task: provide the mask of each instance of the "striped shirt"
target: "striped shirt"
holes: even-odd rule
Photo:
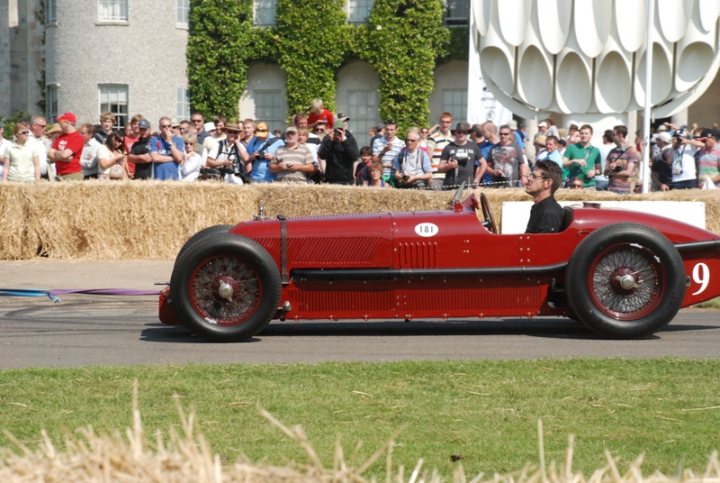
[[[445,173],[439,173],[438,170],[441,160],[442,153],[445,147],[454,141],[454,137],[449,133],[446,135],[441,132],[439,132],[428,139],[428,146],[429,154],[431,154],[431,162],[433,174],[433,178],[438,179],[445,179]]]

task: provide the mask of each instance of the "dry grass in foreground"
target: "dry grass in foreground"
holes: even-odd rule
[[[468,482],[720,482],[720,465],[716,451],[711,455],[704,474],[697,475],[690,471],[671,477],[656,473],[644,477],[641,470],[642,457],[637,458],[623,474],[609,452],[605,453],[607,465],[586,476],[572,470],[574,439],[570,436],[565,462],[546,465],[544,455],[542,423],[538,422],[539,465],[529,465],[517,472],[504,475],[466,475],[460,463],[452,475],[444,476],[423,467],[421,458],[413,469],[393,465],[392,452],[396,435],[366,461],[358,465],[348,465],[339,441],[336,446],[332,467],[325,467],[299,425],[290,429],[265,411],[260,410],[264,417],[286,435],[296,441],[306,452],[308,463],[285,467],[254,464],[246,460],[224,465],[219,455],[214,453],[203,435],[196,431],[194,412],[187,415],[178,402],[178,409],[182,427],[181,433],[171,430],[167,439],[158,433],[153,441],[145,434],[138,407],[137,382],[134,387],[133,408],[133,427],[111,435],[98,435],[90,428],[78,431],[80,435],[66,438],[63,450],[58,450],[44,431],[41,447],[34,451],[16,441],[17,450],[0,449],[0,481],[8,483],[23,482],[87,482],[120,481],[183,482],[268,482],[283,481],[355,482],[374,481],[378,478],[367,475],[368,470],[384,458],[384,473],[386,482]]]

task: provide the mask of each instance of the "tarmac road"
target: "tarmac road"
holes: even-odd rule
[[[651,338],[635,341],[612,341],[600,339],[573,321],[559,318],[485,320],[390,322],[274,322],[259,336],[242,343],[210,343],[191,335],[183,328],[162,326],[157,317],[157,297],[65,295],[57,305],[45,298],[0,298],[0,368],[107,366],[202,363],[297,363],[301,362],[478,359],[519,359],[563,357],[720,357],[720,318],[717,311],[693,309],[683,310],[670,325]],[[21,262],[0,261],[0,288],[65,289],[106,287],[154,290],[153,282],[168,281],[172,267],[171,261],[86,262],[34,260]]]

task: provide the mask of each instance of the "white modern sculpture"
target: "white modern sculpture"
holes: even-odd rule
[[[533,119],[541,112],[551,111],[578,116],[601,117],[645,108],[647,29],[652,28],[650,107],[654,117],[666,117],[686,107],[700,96],[713,80],[720,65],[719,0],[472,0],[474,33],[482,76],[490,91],[500,102],[520,116]],[[648,26],[648,12],[654,11],[652,25]]]

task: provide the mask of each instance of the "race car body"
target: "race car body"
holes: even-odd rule
[[[272,319],[308,320],[464,318],[558,316],[573,317],[605,337],[630,338],[647,336],[671,321],[680,308],[720,296],[720,237],[708,231],[659,216],[619,210],[603,209],[594,204],[568,208],[561,231],[550,234],[498,234],[486,197],[472,194],[462,202],[456,197],[447,211],[268,219],[263,217],[236,225],[211,227],[189,239],[178,255],[169,288],[163,292],[160,302],[161,321],[168,324],[182,323],[200,335],[220,339],[243,339],[259,333]]]

